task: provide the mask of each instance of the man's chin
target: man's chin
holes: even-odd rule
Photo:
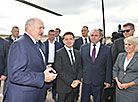
[[[39,36],[38,40],[42,40],[42,36]]]

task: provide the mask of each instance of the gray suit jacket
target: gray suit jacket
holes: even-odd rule
[[[121,53],[120,53],[113,68],[113,78],[118,77],[119,81],[122,83],[128,83],[134,81],[137,85],[131,87],[134,87],[138,89],[138,53],[137,51],[128,65],[126,69],[126,71],[124,71],[124,63],[127,53],[125,52]]]
[[[60,49],[56,52],[56,54],[54,64],[54,68],[55,68],[58,74],[57,81],[57,92],[67,93],[71,92],[73,88],[71,86],[71,82],[72,84],[73,80],[80,80],[81,78],[81,70],[82,68],[81,63],[81,59],[79,51],[75,50],[72,51],[74,51],[75,59],[75,65],[73,68],[72,66],[67,52],[65,48],[64,47]]]

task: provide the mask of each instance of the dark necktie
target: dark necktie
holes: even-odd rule
[[[96,50],[95,46],[97,45],[93,45],[92,56],[92,60],[93,64],[95,60]]]
[[[87,38],[85,38],[85,44],[87,44]]]
[[[58,38],[56,36],[56,40],[58,43]]]
[[[73,57],[72,50],[69,50],[71,56],[72,64],[73,66],[75,63],[73,59]]]

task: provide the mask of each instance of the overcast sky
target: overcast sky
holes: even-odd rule
[[[103,28],[102,7],[102,5],[101,0],[25,0],[31,2],[50,9],[60,13],[64,15],[62,16],[56,16],[52,14],[37,9],[22,3],[18,2],[14,0],[1,0],[0,5],[0,34],[11,34],[11,30],[12,26],[19,26],[21,36],[24,32],[24,27],[26,20],[33,17],[37,17],[41,19],[44,23],[46,28],[44,33],[46,36],[49,29],[54,29],[58,27],[62,30],[61,35],[68,31],[74,32],[73,33],[78,36],[81,36],[81,30],[82,26],[88,26],[90,31],[93,29],[99,28]],[[138,12],[137,14],[138,6],[138,0],[104,0],[105,12],[106,36],[111,36],[112,32],[117,31],[118,29],[118,24],[122,25],[127,22],[131,22],[135,24],[136,31],[135,34],[137,37],[138,21]]]

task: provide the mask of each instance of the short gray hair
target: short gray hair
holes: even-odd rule
[[[27,20],[25,26],[25,32],[27,29],[29,23],[31,26],[31,28],[34,24],[36,19],[37,20],[38,20],[42,22],[39,18],[31,18]]]
[[[90,31],[92,32],[90,34],[95,31],[99,32],[100,36],[102,36],[102,34],[100,30],[98,29],[94,29]]]
[[[27,29],[29,23],[32,27],[34,24],[35,18],[31,18],[27,20],[25,26],[25,32]]]
[[[128,37],[124,39],[124,43],[128,42],[133,45],[135,46],[135,50],[134,48],[135,52],[138,52],[138,38],[134,36],[129,36],[131,37]]]

